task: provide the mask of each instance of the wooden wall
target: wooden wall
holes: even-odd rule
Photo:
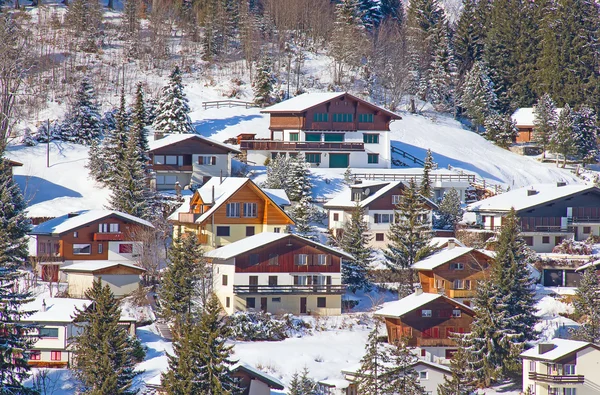
[[[198,138],[191,138],[165,146],[152,151],[150,152],[156,155],[190,155],[197,154],[195,155],[226,154],[232,151],[220,145],[214,144]]]

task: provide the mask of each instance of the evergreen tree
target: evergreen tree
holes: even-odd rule
[[[293,201],[297,201],[306,196],[310,196],[312,188],[312,184],[310,180],[310,164],[306,162],[305,158],[303,154],[299,154],[291,157],[288,161],[286,180],[284,187],[289,198]]]
[[[102,181],[108,172],[107,166],[107,162],[105,160],[104,153],[101,147],[100,140],[95,139],[91,142],[88,154],[88,162],[85,167],[89,170],[91,176],[97,181]]]
[[[254,96],[254,103],[263,107],[272,103],[273,101],[273,92],[275,81],[272,70],[272,60],[268,57],[264,57],[260,63],[256,67],[255,77],[253,82]]]
[[[288,395],[303,395],[302,390],[302,386],[300,376],[298,372],[296,370],[292,376],[292,378],[289,384],[289,388],[287,394]]]
[[[143,167],[145,171],[148,165],[149,157],[147,153],[150,149],[148,141],[148,133],[146,127],[148,123],[147,120],[147,113],[144,101],[144,93],[142,84],[138,83],[136,87],[136,93],[135,100],[131,117],[130,136],[135,139],[137,147],[137,159]]]
[[[127,164],[125,164],[129,130],[129,117],[127,113],[124,90],[122,88],[120,99],[120,105],[115,115],[115,120],[114,127],[109,130],[103,142],[99,160],[104,161],[103,172],[95,174],[97,181],[102,182],[112,188],[116,187],[119,177]]]
[[[515,122],[510,115],[503,115],[492,113],[485,121],[485,137],[498,146],[507,149],[513,144],[518,134],[518,130]]]
[[[444,377],[444,381],[438,388],[438,395],[470,395],[474,393],[476,388],[473,383],[473,373],[469,364],[470,356],[469,352],[465,349],[463,335],[456,335],[453,339],[457,342],[458,348],[452,356],[450,363],[451,375]]]
[[[424,163],[423,173],[420,185],[419,191],[420,195],[428,199],[433,199],[433,190],[431,180],[430,173],[433,169],[434,165],[431,149],[428,149],[426,155]]]
[[[563,163],[562,167],[566,166],[568,156],[575,155],[577,152],[577,140],[575,139],[574,128],[574,116],[573,112],[568,104],[565,105],[558,118],[556,129],[550,138],[550,143],[549,147],[554,153],[562,155],[563,159]]]
[[[579,317],[580,327],[574,330],[573,337],[577,340],[595,343],[600,343],[600,285],[595,267],[591,266],[584,271],[573,302],[575,316]]]
[[[321,393],[317,391],[317,386],[314,380],[309,377],[309,370],[305,367],[300,375],[297,371],[293,374],[292,379],[290,383],[287,395],[316,395]]]
[[[176,66],[170,76],[168,85],[163,88],[161,96],[156,109],[156,117],[153,124],[156,132],[164,135],[182,133],[180,134],[191,133],[195,133],[189,115],[190,110],[187,99],[183,90],[182,78],[180,69]]]
[[[101,132],[101,127],[99,110],[96,101],[96,96],[94,88],[90,80],[85,76],[81,82],[79,87],[75,94],[74,99],[65,121],[64,126],[68,125],[68,128],[63,128],[63,139],[81,144],[91,144],[92,140],[100,138]]]
[[[374,260],[371,256],[373,252],[369,245],[373,237],[368,234],[369,228],[369,224],[364,218],[364,210],[357,201],[357,203],[352,212],[350,220],[345,224],[339,246],[342,250],[352,255],[354,259],[350,261],[344,261],[342,264],[342,282],[347,285],[349,290],[355,293],[357,290],[362,289],[368,292],[371,288],[371,284],[368,273],[370,264]]]
[[[262,185],[263,188],[278,189],[283,189],[288,191],[291,180],[289,180],[289,171],[291,167],[290,161],[292,160],[285,155],[277,154],[274,158],[270,160],[266,166],[267,179]]]
[[[162,318],[169,320],[195,313],[197,309],[196,305],[202,301],[202,294],[207,287],[202,281],[209,277],[210,271],[204,258],[204,253],[196,235],[192,233],[185,233],[177,238],[171,246],[168,252],[168,263],[163,275],[162,283],[159,292],[160,308],[159,313]]]
[[[357,393],[364,395],[378,395],[384,393],[385,384],[385,380],[384,376],[386,371],[386,367],[390,359],[384,344],[379,341],[380,322],[376,321],[375,327],[369,335],[365,347],[365,354],[361,359],[356,381],[357,389]]]
[[[389,394],[416,395],[426,395],[425,388],[419,384],[419,376],[417,372],[414,368],[414,364],[418,361],[417,357],[407,345],[406,339],[399,339],[393,345],[389,354],[389,360],[390,364],[387,368],[383,378],[384,386],[382,393]]]
[[[488,12],[490,1],[486,0],[463,0],[463,9],[458,20],[453,40],[455,54],[459,77],[459,81],[463,81],[466,74],[473,66],[475,62],[482,60],[486,26],[486,19]]]
[[[0,151],[0,298],[2,302],[0,306],[0,383],[2,383],[2,394],[25,394],[29,393],[22,383],[29,377],[29,368],[27,362],[28,355],[24,351],[31,349],[34,340],[28,333],[32,328],[20,321],[34,313],[24,309],[23,305],[33,299],[30,292],[21,289],[21,280],[24,274],[18,269],[27,263],[28,249],[27,235],[31,228],[30,220],[25,216],[26,203],[17,184],[13,181],[11,167]]]
[[[479,127],[483,126],[487,117],[495,111],[496,103],[496,95],[494,91],[494,86],[489,76],[489,73],[486,65],[480,61],[476,61],[471,69],[466,75],[465,80],[461,88],[460,100],[460,104],[472,122],[474,131],[479,131]]]
[[[95,52],[98,48],[97,42],[101,28],[102,20],[102,7],[99,1],[91,0],[73,0],[66,9],[65,20],[65,24],[75,33],[75,37],[79,40],[78,47],[84,51]]]
[[[315,209],[308,196],[304,196],[293,209],[292,216],[295,223],[295,233],[302,237],[316,241],[317,241],[316,230],[311,224],[312,221],[315,215]]]
[[[445,193],[439,206],[437,224],[436,222],[436,227],[441,229],[454,230],[456,226],[462,219],[464,211],[461,206],[460,196],[457,190],[452,188]]]
[[[358,67],[361,63],[368,41],[366,37],[365,28],[362,18],[359,0],[341,0],[335,7],[335,20],[331,40],[329,52],[330,56],[334,59],[334,84],[341,84],[346,72],[346,68]]]
[[[582,106],[574,112],[573,123],[573,132],[576,140],[577,150],[577,156],[582,160],[584,164],[593,164],[597,163],[599,154],[597,138],[598,138],[598,119],[593,109],[587,106]]]
[[[549,94],[546,93],[540,97],[533,109],[534,119],[534,125],[535,131],[533,134],[533,141],[541,147],[543,151],[543,158],[545,158],[546,151],[550,144],[550,140],[555,131],[558,118],[555,104]]]
[[[384,20],[391,20],[398,24],[398,25],[402,25],[404,20],[404,8],[401,0],[381,0],[381,13]]]
[[[381,0],[359,0],[360,4],[359,9],[361,16],[363,26],[369,31],[372,31],[378,27],[383,19],[382,8],[382,4]]]
[[[135,377],[132,343],[126,331],[119,326],[121,311],[119,307],[119,303],[114,297],[108,285],[102,286],[101,280],[95,280],[91,288],[85,292],[85,298],[92,300],[92,305],[85,309],[77,311],[75,319],[76,324],[81,330],[81,334],[74,339],[74,368],[75,374],[81,385],[84,394],[107,394],[124,395],[137,393],[131,389],[132,382]]]
[[[457,73],[457,69],[450,40],[450,30],[446,21],[438,24],[434,33],[433,56],[431,65],[429,86],[428,93],[428,99],[432,104],[435,110],[441,112],[453,112],[455,107],[455,92]]]

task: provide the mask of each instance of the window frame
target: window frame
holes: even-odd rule
[[[38,330],[38,337],[41,339],[55,339],[59,338],[59,328],[54,328],[40,327]],[[52,334],[56,334],[55,336],[53,335],[45,335],[43,331],[52,331]]]
[[[379,162],[379,154],[377,153],[368,153],[367,156],[367,163],[370,164],[378,164]]]
[[[153,164],[158,165],[164,165],[165,163],[165,155],[154,155],[153,158]]]
[[[254,297],[247,297],[245,301],[246,303],[246,309],[255,309],[256,307],[256,298]],[[251,302],[251,303],[248,302],[252,301]],[[249,305],[252,304],[252,306]]]
[[[432,310],[430,309],[422,309],[421,312],[421,317],[426,318],[432,318]]]
[[[230,237],[231,233],[230,228],[230,226],[217,226],[216,232],[216,236],[219,237]]]
[[[380,140],[380,135],[377,133],[367,133],[363,134],[363,143],[366,144],[379,144]]]
[[[118,253],[121,254],[133,254],[133,243],[120,243],[118,246]]]
[[[279,255],[277,254],[270,253],[268,257],[268,266],[279,266],[279,259],[278,261]]]
[[[226,204],[226,217],[229,218],[240,218],[241,214],[241,210],[240,203],[238,202],[231,202]]]
[[[452,312],[452,317],[455,318],[460,318],[462,315],[462,310],[458,309],[453,309]]]
[[[294,262],[297,266],[308,266],[308,254],[295,254],[294,257],[295,257]]]
[[[384,233],[375,233],[375,241],[385,241],[385,237]]]
[[[305,153],[305,159],[307,163],[316,164],[320,164],[321,162],[321,153]]]
[[[53,350],[52,352],[51,350],[51,361],[62,361],[62,352],[57,350]]]
[[[228,286],[228,275],[224,274],[222,276],[222,286]]]
[[[90,243],[80,243],[82,244],[77,243],[72,245],[73,253],[73,255],[91,255],[92,253],[92,244]],[[89,249],[89,252],[82,252],[79,250],[85,249]]]
[[[317,265],[322,266],[326,266],[328,262],[328,255],[326,254],[316,254],[317,256]]]
[[[99,254],[103,254],[104,250],[103,245],[104,247],[103,243],[98,243],[97,248],[97,253]]]
[[[317,308],[327,308],[327,298],[325,297],[317,297]]]
[[[29,360],[36,361],[40,361],[41,359],[41,351],[39,350],[30,350],[29,355]]]
[[[243,217],[246,218],[257,218],[258,214],[258,203],[246,202],[244,203],[243,204]],[[248,215],[248,212],[250,212],[250,215]]]

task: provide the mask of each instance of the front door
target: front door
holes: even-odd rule
[[[329,153],[329,167],[332,168],[345,168],[349,167],[349,154]]]
[[[261,309],[265,314],[267,311],[267,297],[262,297],[261,300]]]
[[[300,300],[300,314],[306,314],[307,312],[307,298],[305,297],[301,297]]]
[[[249,276],[249,290],[251,293],[255,293],[258,292],[258,276]]]

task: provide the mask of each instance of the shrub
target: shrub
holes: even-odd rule
[[[236,340],[251,341],[279,341],[289,337],[301,335],[308,332],[310,325],[298,318],[290,314],[279,316],[274,316],[270,313],[256,312],[238,312],[230,316],[230,323],[233,330],[233,336]]]

